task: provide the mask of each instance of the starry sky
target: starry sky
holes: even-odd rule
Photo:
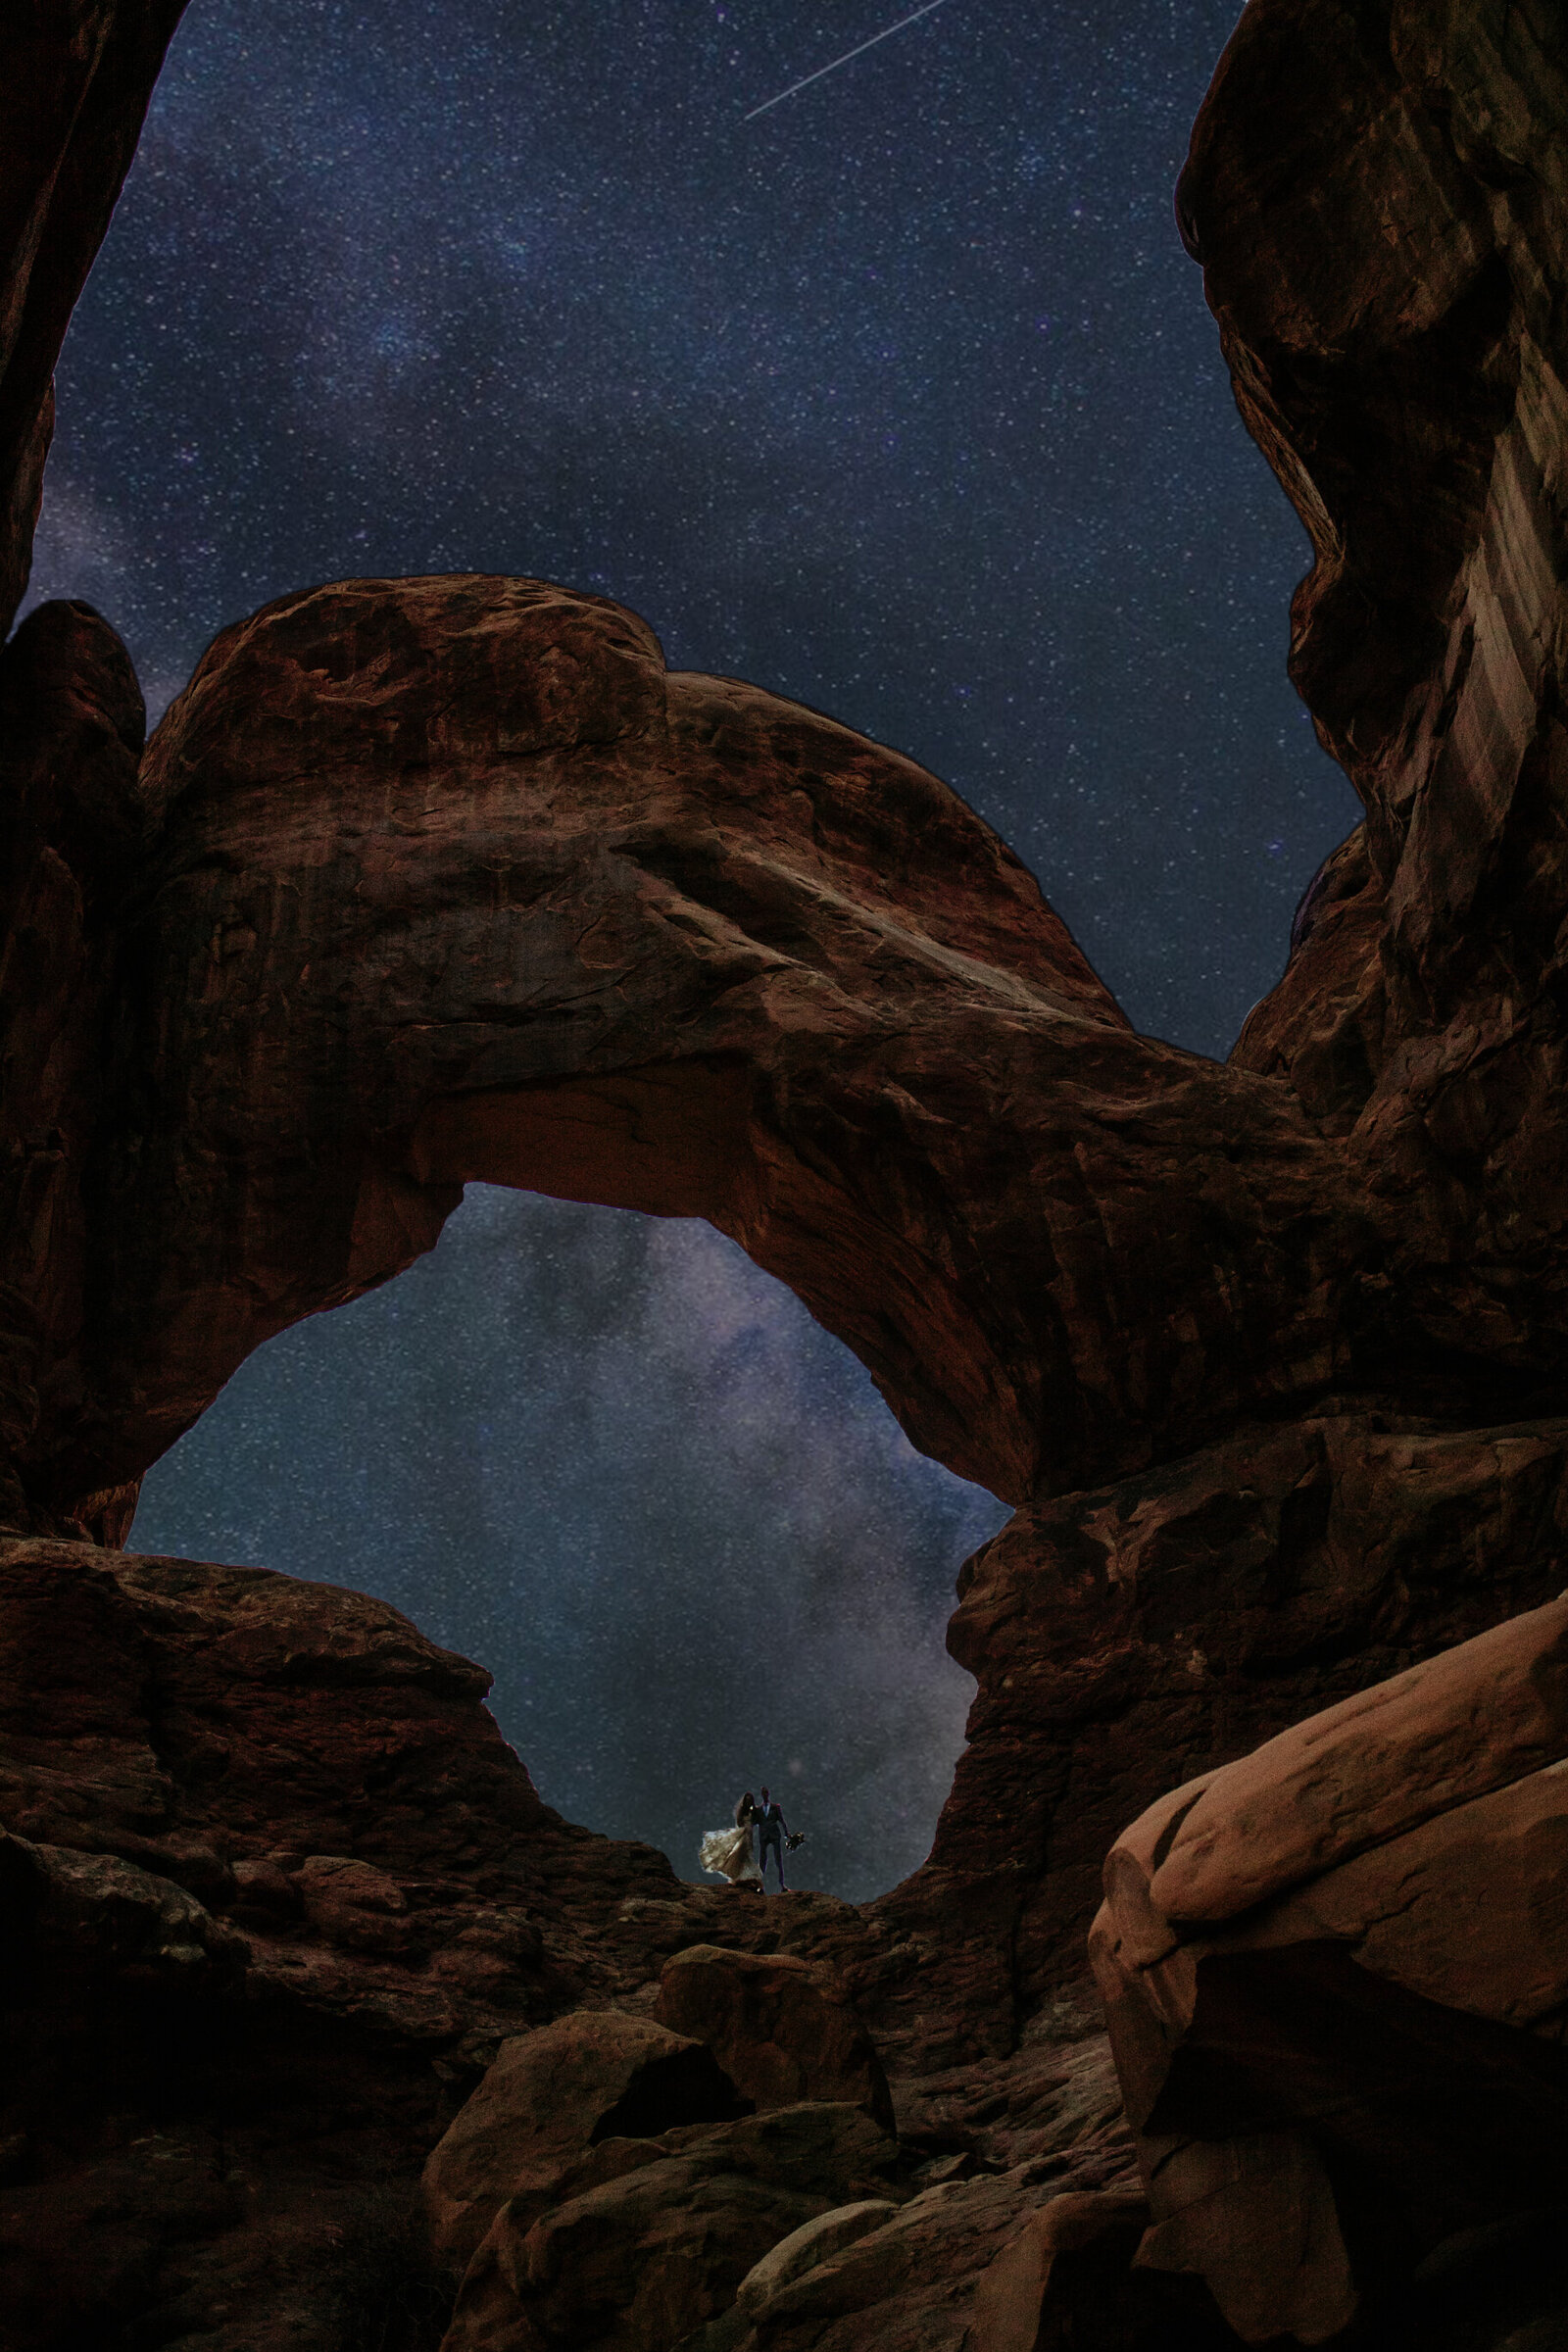
[[[1014,845],[1141,1029],[1218,1055],[1280,968],[1294,901],[1358,812],[1284,678],[1288,596],[1307,558],[1303,535],[1235,415],[1200,277],[1175,237],[1170,192],[1236,0],[949,0],[763,114],[753,111],[906,13],[887,0],[191,0],[124,196],[69,338],[32,594],[88,597],[125,635],[156,713],[218,628],[282,591],[340,576],[475,568],[549,577],[623,599],[655,624],[673,665],[740,675],[830,712],[941,773]],[[971,1685],[940,1648],[957,1564],[1004,1513],[909,1448],[857,1364],[775,1284],[710,1229],[473,1188],[436,1251],[390,1288],[272,1341],[147,1481],[134,1544],[253,1562],[377,1592],[495,1672],[494,1711],[552,1803],[600,1830],[651,1838],[694,1877],[697,1836],[765,1779],[808,1835],[803,1880],[858,1898],[892,1884],[922,1858],[952,1772]]]

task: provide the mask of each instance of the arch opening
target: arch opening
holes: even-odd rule
[[[490,1706],[551,1805],[592,1829],[656,1843],[693,1880],[700,1834],[725,1820],[741,1788],[768,1781],[807,1838],[798,1883],[857,1900],[885,1890],[925,1858],[961,1743],[972,1683],[942,1646],[958,1563],[1005,1518],[1004,1505],[914,1451],[857,1361],[787,1290],[710,1225],[471,1183],[436,1250],[379,1291],[289,1328],[255,1352],[197,1425],[147,1475],[131,1547],[235,1559],[371,1592],[496,1674]]]

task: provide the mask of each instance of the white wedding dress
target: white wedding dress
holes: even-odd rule
[[[706,1834],[702,1838],[699,1857],[702,1867],[712,1875],[726,1878],[732,1885],[760,1881],[760,1875],[755,1858],[753,1826],[749,1820],[730,1828]]]

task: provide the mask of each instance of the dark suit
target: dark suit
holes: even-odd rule
[[[760,1860],[764,1883],[767,1858],[770,1847],[778,1872],[780,1890],[785,1886],[782,1838],[787,1832],[787,1824],[780,1805],[774,1800],[756,1809],[756,1818],[760,1826]]]

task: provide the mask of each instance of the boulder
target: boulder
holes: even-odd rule
[[[242,1974],[248,1951],[244,1941],[180,1886],[114,1856],[32,1842],[0,1832],[0,1892],[6,1924],[9,1967],[14,1971],[24,1954],[46,1967],[87,1969],[125,1981],[190,1984],[213,1970],[229,1979]]]
[[[973,2299],[969,2352],[1036,2352],[1041,2339],[1046,2305],[1062,2258],[1096,2246],[1114,2246],[1124,2266],[1130,2259],[1148,2222],[1148,2206],[1141,2194],[1130,2192],[1078,2192],[1054,2196],[1030,2216],[982,2276]]]
[[[930,2346],[930,2352],[959,2352],[967,2340],[976,2283],[1041,2198],[1025,2168],[1009,2175],[988,2176],[926,2189],[878,2226],[827,2254],[774,2289],[753,2331],[738,2338],[750,2352],[856,2352],[881,2344],[896,2352]]]
[[[1308,2346],[1339,2336],[1356,2315],[1359,2300],[1333,2188],[1318,2149],[1304,2132],[1286,2131],[1232,2133],[1220,2140],[1147,2139],[1152,2222],[1140,2240],[1134,2261],[1150,2270],[1198,2275],[1206,2282],[1227,2324],[1250,2345],[1288,2335]]]
[[[615,2137],[650,2137],[676,2125],[734,2117],[743,2105],[732,2082],[703,2044],[647,2020],[609,2010],[573,2013],[532,2033],[509,2039],[429,2158],[422,2180],[433,2242],[442,2258],[459,2266],[469,2259],[503,2204],[510,2200],[522,2227],[552,2202],[562,2181],[597,2142]]]
[[[1148,1884],[1154,1907],[1172,1921],[1222,1921],[1354,1854],[1568,1754],[1568,1599],[1557,1599],[1296,1726],[1193,1789],[1163,1836],[1161,1854]]]
[[[1255,1947],[1323,1937],[1353,1947],[1358,1964],[1378,1977],[1468,2014],[1523,2027],[1557,2018],[1568,2006],[1568,1763],[1563,1761],[1458,1806],[1324,1875],[1267,1912],[1250,1940]]]
[[[882,2065],[866,2031],[841,1983],[825,1968],[786,1954],[760,1955],[706,1944],[689,1947],[665,1962],[660,1982],[659,2015],[667,2028],[706,2042],[742,2093],[761,2109],[808,2101],[853,2101],[890,2130],[894,2108]]]
[[[750,2323],[757,2324],[776,2295],[796,2278],[881,2227],[899,2210],[892,2200],[873,2198],[836,2207],[807,2223],[780,2241],[746,2275],[735,2296],[736,2309]]]
[[[328,1941],[351,1950],[391,1954],[403,1950],[408,1941],[407,1899],[394,1878],[354,1857],[307,1856],[297,1877],[304,1914]]]
[[[824,2213],[873,2205],[878,2214],[897,2211],[893,2196],[867,2197],[897,2161],[897,2144],[850,2104],[807,2104],[718,2126],[687,2125],[651,2141],[607,2140],[575,2168],[563,2171],[546,2212],[531,2191],[503,2204],[466,2268],[447,2343],[449,2352],[511,2343],[506,2328],[515,2326],[517,2343],[601,2344],[617,2352],[664,2352],[731,2307],[738,2288],[768,2251]]]
[[[731,2170],[776,2185],[823,2197],[837,2204],[899,2193],[889,2184],[901,2157],[897,2139],[861,2109],[848,2102],[802,2102],[716,2126],[693,2125],[663,2133],[662,2143],[673,2153],[693,2156],[711,2169]]]
[[[535,2224],[509,2264],[522,2316],[548,2342],[564,2345],[592,2342],[610,2352],[664,2352],[730,2305],[740,2283],[766,2251],[823,2209],[819,2198],[727,2171],[712,2172],[694,2159],[672,2159],[556,2208]],[[460,2299],[450,2343],[457,2352],[465,2302]]]
[[[1568,1602],[1533,1611],[1311,1719],[1152,1807],[1119,1838],[1104,1867],[1105,1900],[1091,1940],[1129,2117],[1137,2132],[1152,2220],[1137,2259],[1147,2267],[1200,2274],[1237,2334],[1253,2343],[1287,2332],[1309,2344],[1337,2334],[1366,2296],[1378,2310],[1451,2239],[1505,2229],[1568,2189],[1568,2055],[1560,2045],[1568,1990],[1568,1763],[1556,1760],[1567,1741]]]

